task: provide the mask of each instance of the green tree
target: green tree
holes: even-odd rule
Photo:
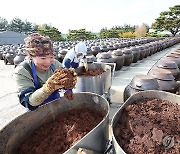
[[[127,32],[134,32],[136,27],[135,25],[133,26],[125,24],[122,26],[114,26],[110,29],[114,30],[118,30],[122,33]]]
[[[85,30],[87,29],[81,29],[77,30],[69,30],[67,37],[68,40],[84,40],[95,39],[96,37],[97,36],[93,33],[88,31]]]
[[[21,19],[17,18],[13,18],[15,19],[12,19],[8,27],[8,31],[9,30],[17,32],[21,32],[19,33],[23,32],[23,27],[24,23]]]
[[[33,29],[33,27],[32,23],[26,20],[23,22],[22,31],[23,32],[26,34],[28,34],[32,33]]]
[[[0,17],[0,31],[6,31],[8,26],[8,21],[4,18]]]
[[[170,11],[165,11],[160,13],[160,16],[156,19],[154,20],[156,20],[152,27],[154,29],[157,31],[162,31],[166,30],[169,31],[174,37],[180,30],[180,5],[175,5],[174,7],[170,7],[169,10]]]
[[[114,30],[110,29],[112,30],[101,30],[100,34],[100,38],[118,38],[119,37],[119,33],[118,30]]]
[[[32,23],[32,32],[37,32],[38,30],[39,25],[38,27],[38,25],[34,23],[33,25]]]
[[[46,35],[50,37],[52,41],[62,41],[63,39],[61,35],[61,31],[60,33],[57,28],[49,26],[49,25],[46,24],[42,26],[39,26],[37,31],[38,33]]]

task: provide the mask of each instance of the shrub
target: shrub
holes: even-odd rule
[[[118,37],[125,38],[130,38],[135,37],[135,34],[132,32],[126,32],[118,35],[120,36]]]

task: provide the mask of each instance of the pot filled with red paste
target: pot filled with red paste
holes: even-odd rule
[[[103,64],[93,63],[92,64],[88,64],[88,70],[84,70],[86,69],[84,67],[80,67],[76,69],[77,77],[77,82],[75,87],[74,92],[90,92],[95,93],[101,95],[102,95],[105,93],[109,93],[109,92],[111,85],[111,66]]]
[[[145,91],[137,93],[131,96],[115,114],[112,120],[112,136],[114,149],[117,154],[123,153],[132,154],[138,153],[139,154],[143,154],[147,153],[149,154],[160,153],[164,154],[175,153],[179,153],[179,149],[180,137],[179,133],[180,131],[180,96],[178,95],[167,92],[152,90],[148,90],[150,91]]]
[[[69,153],[74,153],[80,148],[84,148],[91,149],[98,152],[102,152],[105,151],[106,146],[108,139],[108,129],[109,107],[108,102],[104,98],[99,95],[91,93],[74,93],[74,99],[70,101],[64,97],[44,105],[33,111],[27,112],[18,117],[5,126],[0,132],[0,154],[28,154],[32,153],[37,154],[50,153],[54,154]]]

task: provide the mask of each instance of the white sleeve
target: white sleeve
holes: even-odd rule
[[[66,56],[63,58],[67,58],[71,60],[72,62],[75,56],[75,53],[73,49],[71,49],[71,50],[67,52]]]
[[[79,63],[79,61],[74,50],[75,49],[71,49],[71,50],[67,52],[66,57],[65,55],[64,59],[70,59],[72,63],[73,60],[75,63]],[[64,64],[63,62],[63,66],[64,68]]]

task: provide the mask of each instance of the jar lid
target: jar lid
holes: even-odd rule
[[[154,76],[153,77],[158,79],[161,80],[167,81],[171,81],[175,79],[172,73],[173,72],[171,72],[166,69],[164,69],[152,68],[148,73],[148,75]]]
[[[124,49],[121,51],[125,54],[132,54],[132,53],[131,49]]]
[[[104,59],[108,59],[112,57],[110,53],[104,52],[100,53],[98,53],[97,56],[97,58]]]
[[[162,68],[164,68],[167,69],[165,68],[170,69],[174,69],[178,68],[177,64],[173,61],[161,60],[159,60],[156,64],[157,67]]]
[[[118,56],[122,56],[123,54],[124,53],[120,50],[115,50],[111,53],[114,55]]]
[[[137,75],[131,80],[130,85],[131,87],[138,90],[158,90],[159,86],[158,82],[156,81],[158,80],[153,77],[149,75]]]

